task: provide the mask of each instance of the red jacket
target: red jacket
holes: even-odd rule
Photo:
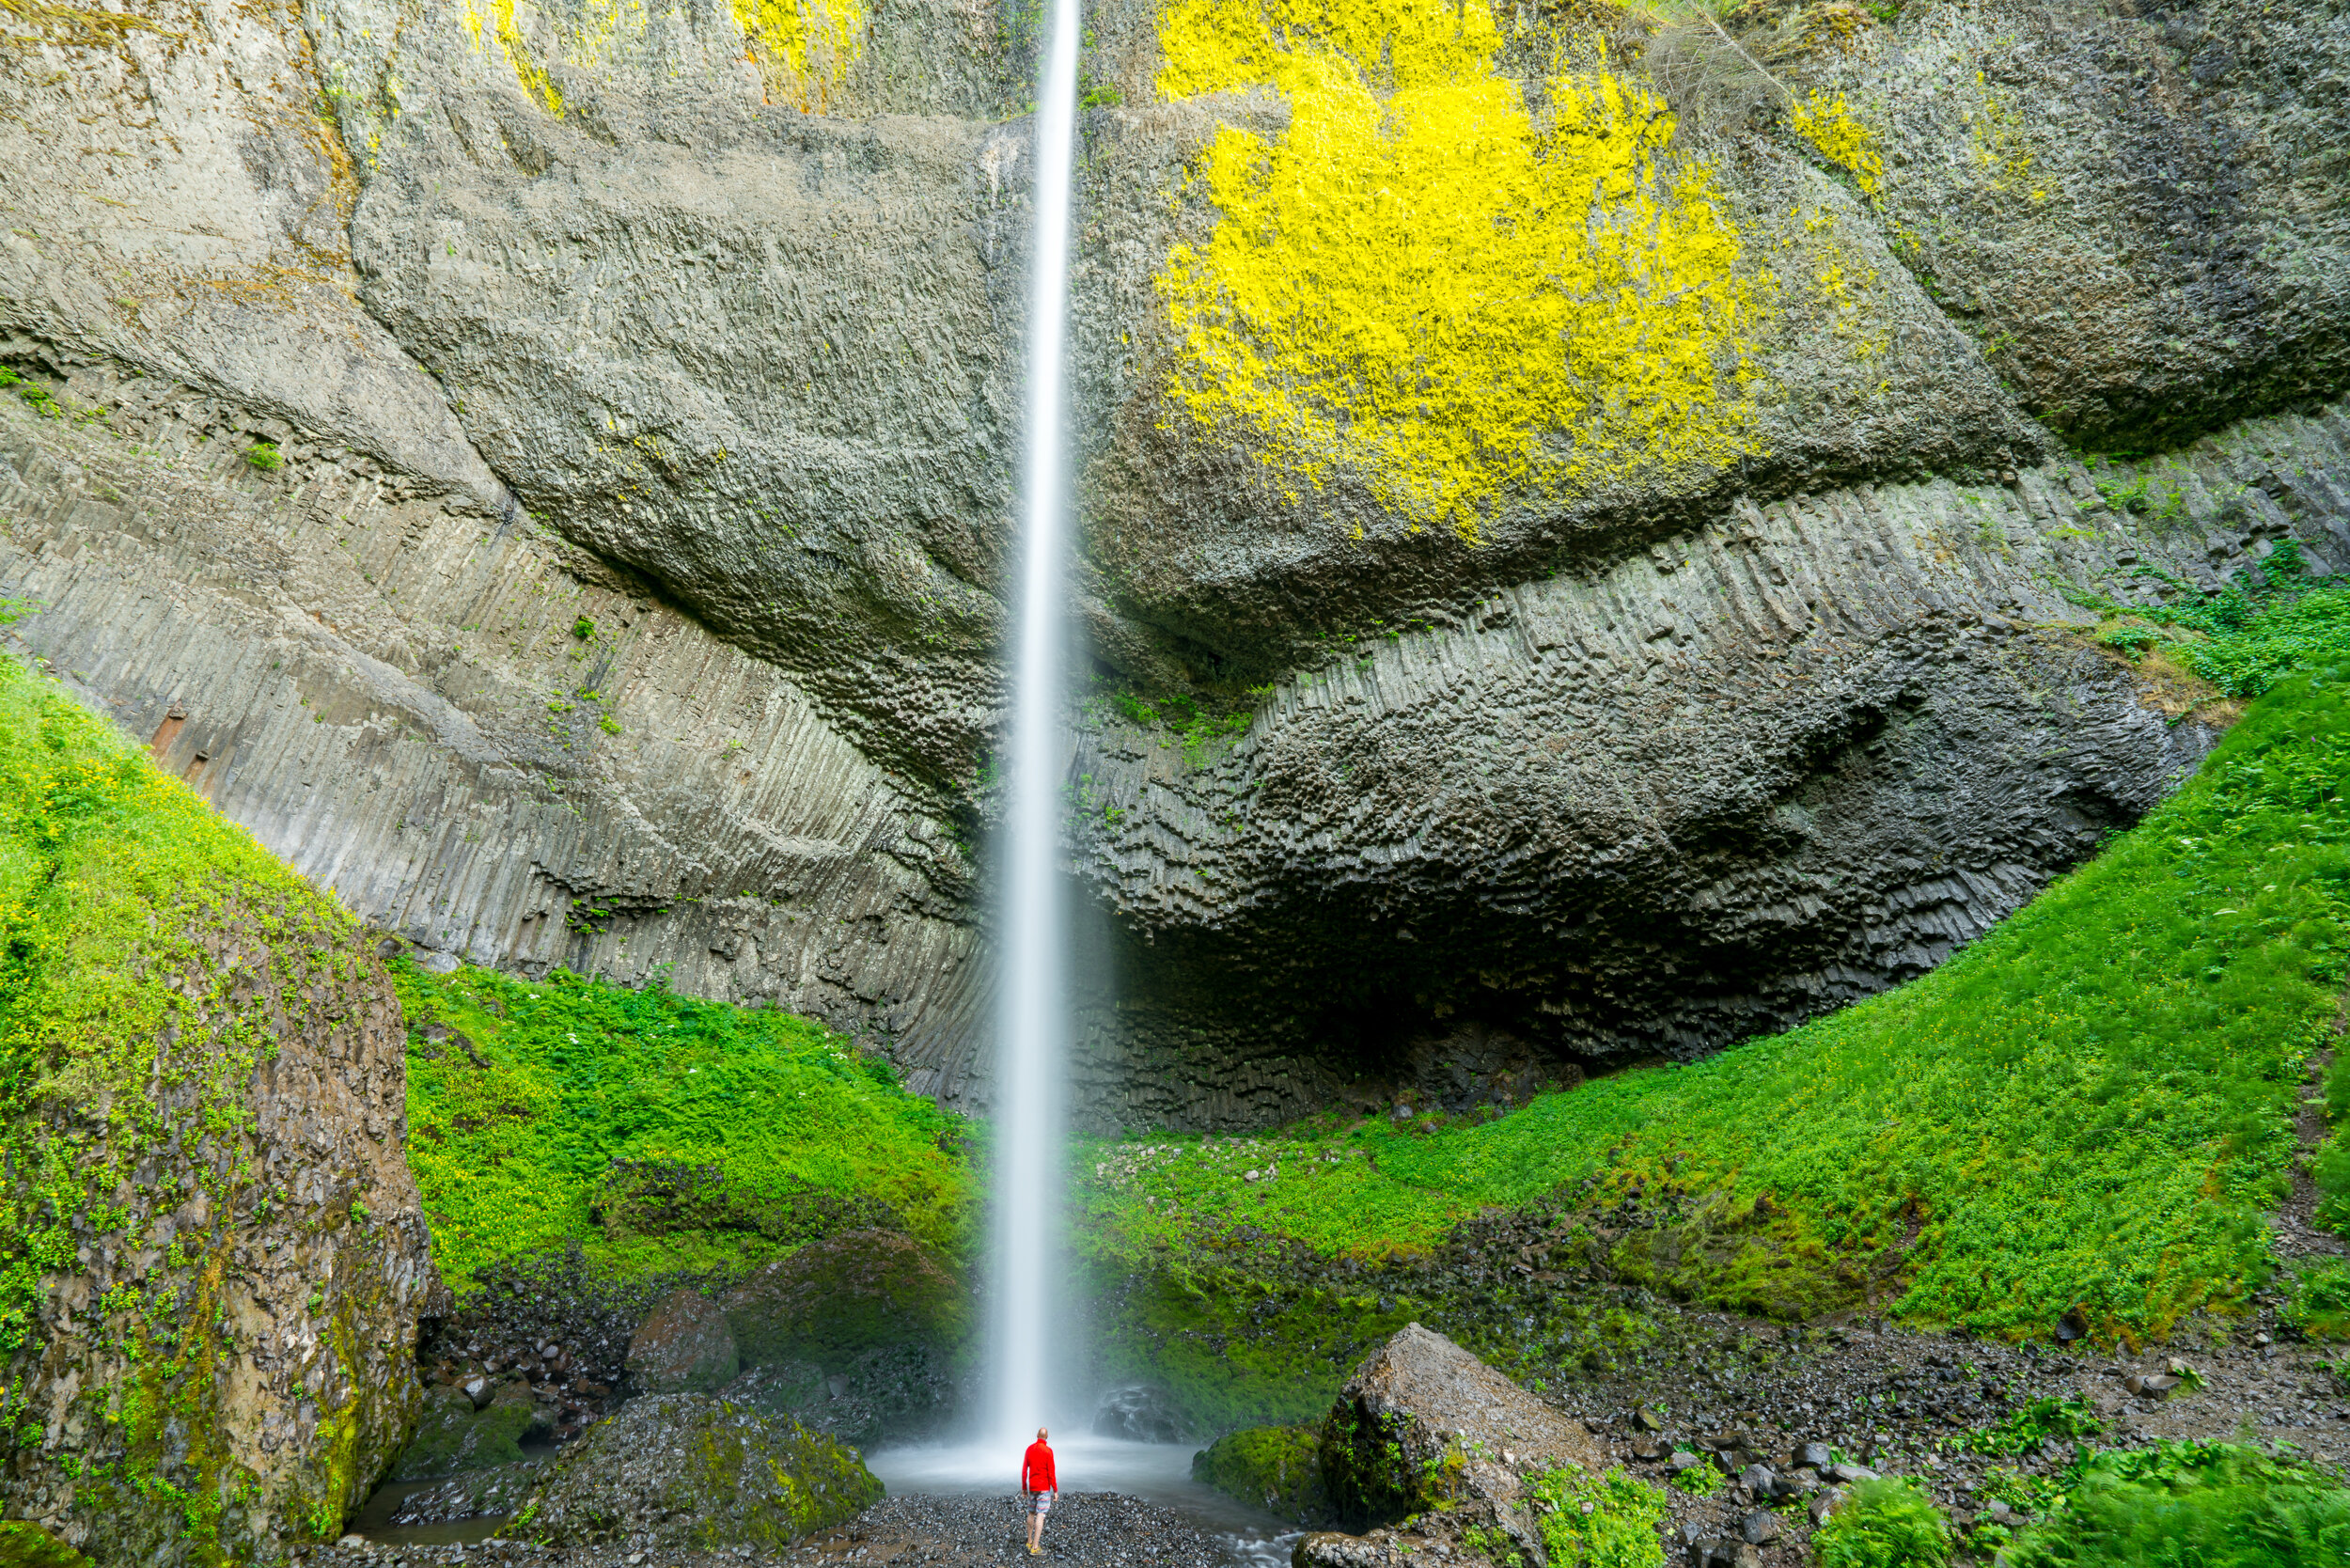
[[[1043,1440],[1038,1440],[1026,1450],[1022,1469],[1022,1490],[1028,1492],[1057,1492],[1058,1488],[1053,1451]]]

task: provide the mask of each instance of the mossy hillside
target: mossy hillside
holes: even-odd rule
[[[1699,1300],[1792,1316],[1868,1301],[1916,1322],[2028,1336],[2076,1311],[2100,1335],[2149,1339],[2198,1306],[2229,1307],[2268,1274],[2264,1216],[2287,1185],[2295,1087],[2329,1037],[2350,937],[2350,704],[2341,674],[2291,679],[2256,703],[2192,781],[2134,830],[1939,970],[1886,996],[1693,1065],[1623,1072],[1479,1126],[1383,1119],[1237,1141],[1163,1137],[1091,1147],[1076,1180],[1087,1236],[1104,1257],[1208,1272],[1242,1232],[1358,1267],[1430,1247],[1483,1206],[1560,1205],[1546,1267],[1586,1266]],[[1295,1310],[1256,1269],[1238,1268],[1218,1288],[1234,1328]],[[1136,1356],[1164,1336],[1150,1292],[1132,1292],[1121,1332]],[[1352,1311],[1365,1328],[1387,1316],[1377,1299]]]
[[[533,981],[472,967],[439,977],[403,961],[393,965],[409,1020],[409,1149],[445,1278],[462,1293],[486,1265],[575,1246],[616,1280],[675,1273],[732,1276],[786,1256],[814,1237],[862,1228],[901,1229],[950,1259],[965,1254],[977,1183],[958,1119],[900,1088],[890,1065],[814,1022],[787,1013],[691,999],[656,987],[634,991],[560,971]]]
[[[401,1200],[358,1168],[278,1157],[261,1097],[339,1050],[347,1072],[359,1070],[368,1027],[389,1029],[391,1000],[354,920],[44,678],[0,659],[0,1486],[12,1510],[72,1521],[91,1550],[164,1563],[248,1561],[283,1551],[283,1532],[331,1536],[414,1419],[415,1382],[399,1375],[398,1309],[382,1269],[423,1247],[368,1212]],[[297,1297],[268,1303],[312,1349],[265,1359],[245,1334],[243,1301],[277,1288]],[[297,1442],[272,1454],[256,1444],[263,1419],[285,1419]],[[263,1241],[292,1281],[265,1284],[255,1247]]]

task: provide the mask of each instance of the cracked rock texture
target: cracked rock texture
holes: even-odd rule
[[[1778,80],[1683,116],[1676,154],[1702,160],[1773,304],[1748,362],[1755,437],[1745,458],[1627,470],[1503,497],[1471,545],[1385,510],[1360,473],[1287,494],[1239,438],[1173,418],[1164,389],[1178,347],[1154,279],[1217,221],[1198,160],[1220,125],[1283,136],[1291,110],[1277,92],[1162,101],[1156,6],[1092,7],[1085,126],[1072,321],[1083,553],[1076,605],[1100,682],[1248,722],[1183,745],[1077,693],[1068,854],[1093,911],[1078,1105],[1090,1123],[1258,1123],[1395,1081],[1458,1095],[1463,1074],[1555,1083],[1594,1058],[1700,1052],[1899,981],[2014,907],[2195,765],[2221,720],[2083,644],[2066,586],[2142,597],[2149,566],[2208,585],[2293,534],[2321,569],[2347,567],[2350,169],[2342,150],[2350,24],[2335,8],[2130,3],[2069,10],[1998,0],[1863,12],[1748,6],[1737,24]],[[120,9],[12,9],[0,42],[0,357],[57,393],[69,415],[0,420],[0,588],[38,604],[16,634],[212,799],[366,915],[438,951],[529,971],[555,964],[804,1011],[887,1043],[922,1090],[985,1105],[980,885],[1017,463],[1027,199],[1027,18],[971,0],[892,0],[791,68],[729,8],[119,0]],[[1843,95],[1875,172],[1788,129],[1813,91]],[[1496,64],[1539,101],[1553,15],[1532,11]],[[2096,483],[2141,477],[2179,502],[2140,519],[2110,510]],[[1622,69],[1643,70],[1650,23],[1597,9]],[[2065,442],[2141,455],[2092,473]]]
[[[74,1216],[72,1259],[48,1278],[33,1336],[0,1371],[12,1393],[10,1451],[0,1462],[0,1511],[39,1523],[98,1562],[283,1561],[290,1546],[336,1532],[415,1431],[421,1394],[414,1365],[418,1312],[434,1282],[423,1211],[405,1160],[404,1034],[390,980],[344,915],[340,942],[321,940],[315,926],[290,936],[267,890],[250,890],[185,933],[194,963],[140,980],[185,996],[191,1007],[157,1040],[131,1042],[136,1087],[156,1097],[162,1136],[130,1145],[132,1120],[106,1114],[111,1088],[87,1104],[39,1105],[46,1128],[76,1144],[92,1165],[131,1152],[134,1176]]]

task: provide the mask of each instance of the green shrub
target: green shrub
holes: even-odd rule
[[[1942,1568],[1950,1561],[1952,1541],[1948,1522],[1929,1498],[1904,1480],[1888,1479],[1858,1483],[1845,1506],[1828,1518],[1815,1534],[1812,1543],[1818,1568]]]
[[[2021,1533],[2004,1554],[2011,1568],[2336,1568],[2350,1563],[2350,1493],[2306,1468],[2258,1449],[2217,1442],[2175,1442],[2146,1450],[2099,1452],[2083,1459],[2056,1514]]]
[[[572,629],[572,635],[577,640],[586,641],[592,639],[596,633],[596,623],[589,618],[583,616],[575,620]]]
[[[1658,1532],[1669,1512],[1666,1492],[1618,1468],[1597,1478],[1576,1469],[1559,1469],[1533,1477],[1528,1489],[1540,1514],[1543,1540],[1553,1568],[1660,1568],[1665,1559]]]
[[[245,463],[256,469],[267,472],[275,472],[283,467],[283,459],[275,445],[266,442],[259,442],[247,448],[243,455]]]
[[[2316,1259],[2296,1265],[2287,1280],[2288,1295],[2280,1316],[2289,1325],[2315,1340],[2350,1340],[2350,1263],[2339,1259]],[[2343,1156],[2338,1140],[2328,1143],[2320,1155],[2339,1165]],[[2338,1168],[2328,1172],[2338,1189],[2342,1174]]]

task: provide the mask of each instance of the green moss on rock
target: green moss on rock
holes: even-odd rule
[[[136,1560],[154,1567],[279,1560],[293,1543],[337,1533],[415,1420],[414,1314],[430,1272],[422,1217],[400,1154],[402,1090],[397,1002],[356,922],[49,682],[0,660],[0,1506],[99,1560]]]
[[[428,1390],[415,1436],[400,1456],[391,1479],[412,1481],[514,1465],[525,1460],[520,1445],[525,1438],[547,1426],[546,1417],[525,1385],[507,1385],[479,1411],[458,1387],[440,1386]]]
[[[881,1498],[885,1490],[853,1450],[784,1417],[763,1414],[741,1403],[693,1394],[641,1397],[589,1432],[550,1463],[545,1477],[501,1533],[552,1546],[576,1547],[634,1538],[676,1549],[775,1548],[852,1517]]]
[[[1318,1451],[1322,1433],[1313,1426],[1267,1426],[1230,1433],[1196,1455],[1192,1466],[1193,1479],[1281,1517],[1310,1526],[1326,1523],[1333,1515],[1322,1480]]]
[[[0,1568],[88,1568],[88,1560],[39,1526],[17,1521],[0,1521]]]
[[[786,1260],[767,1265],[723,1299],[726,1318],[746,1364],[809,1361],[832,1371],[843,1370],[866,1351],[912,1342],[954,1348],[964,1341],[967,1325],[967,1296],[952,1265],[911,1235],[868,1229],[810,1243]]]

